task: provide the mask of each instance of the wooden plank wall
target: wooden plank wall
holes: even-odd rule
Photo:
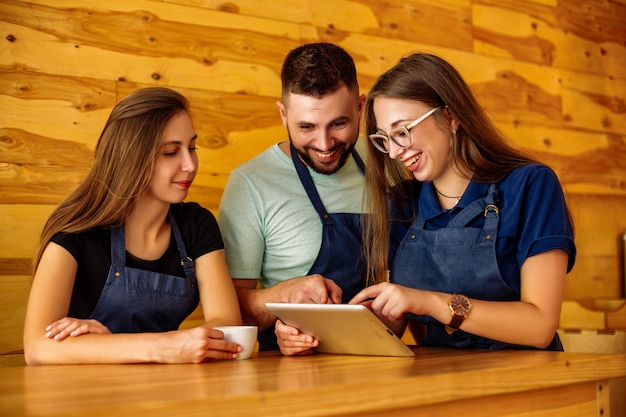
[[[191,98],[199,138],[201,171],[189,197],[216,212],[230,170],[286,136],[274,105],[280,93],[279,68],[284,55],[295,46],[316,40],[338,43],[355,57],[363,93],[367,91],[378,75],[405,54],[417,50],[434,52],[449,60],[460,70],[492,117],[513,141],[556,169],[564,185],[575,222],[579,254],[577,263],[567,282],[566,299],[623,298],[621,236],[626,230],[626,8],[625,0],[333,0],[123,0],[45,0],[27,1],[1,0],[0,5],[0,300],[0,353],[21,349],[21,328],[33,254],[43,222],[60,199],[70,191],[87,171],[97,137],[112,107],[122,97],[140,87],[156,85],[173,87]]]

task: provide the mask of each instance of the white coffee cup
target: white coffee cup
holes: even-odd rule
[[[214,328],[223,332],[224,334],[224,340],[235,343],[241,346],[243,349],[238,355],[237,359],[246,359],[250,357],[255,347],[257,340],[258,329],[257,326],[252,326],[242,325],[240,326],[224,326],[214,327]]]

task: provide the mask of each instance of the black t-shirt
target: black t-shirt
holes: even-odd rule
[[[98,227],[84,232],[74,234],[58,233],[50,240],[63,247],[76,259],[78,266],[73,289],[68,316],[76,318],[88,318],[94,309],[103,289],[111,263],[111,229]],[[211,212],[196,203],[179,203],[171,206],[171,210],[178,225],[189,257],[193,260],[207,253],[224,248],[222,239],[216,219]],[[151,261],[142,260],[126,252],[126,266],[134,268],[163,273],[176,276],[185,277],[174,234],[172,233],[169,247],[160,259]]]

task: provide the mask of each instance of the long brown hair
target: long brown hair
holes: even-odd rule
[[[75,233],[85,231],[95,227],[112,227],[121,225],[132,209],[137,198],[149,188],[156,158],[166,126],[173,115],[181,111],[188,111],[188,101],[180,94],[168,88],[152,87],[135,91],[121,100],[113,109],[106,123],[96,146],[92,167],[83,182],[55,209],[48,219],[41,233],[39,250],[34,265],[36,270],[45,248],[55,234],[60,232]]]
[[[493,183],[501,180],[515,168],[535,161],[529,156],[510,145],[505,137],[496,127],[476,100],[469,87],[455,68],[444,60],[434,55],[425,53],[415,53],[400,60],[396,65],[380,76],[369,92],[365,107],[365,126],[367,135],[377,132],[377,124],[373,109],[375,98],[380,97],[419,101],[429,106],[446,108],[457,119],[459,124],[456,135],[452,135],[452,163],[459,173],[468,172],[473,173],[471,180],[484,183]],[[366,171],[366,204],[372,214],[363,218],[364,249],[368,262],[368,272],[367,279],[369,284],[387,280],[390,220],[388,210],[389,205],[404,201],[412,192],[411,182],[412,176],[403,165],[377,150],[368,139],[367,143],[368,163]],[[442,128],[451,129],[441,110],[432,115]]]

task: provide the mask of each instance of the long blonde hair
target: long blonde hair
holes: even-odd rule
[[[152,87],[135,91],[121,100],[113,109],[106,123],[96,146],[92,167],[84,180],[53,212],[48,219],[41,233],[39,250],[33,265],[36,270],[45,248],[55,234],[60,232],[75,233],[85,231],[95,227],[113,227],[121,225],[132,209],[137,198],[149,188],[156,158],[165,128],[172,116],[181,111],[188,111],[188,101],[180,94],[168,88]]]

